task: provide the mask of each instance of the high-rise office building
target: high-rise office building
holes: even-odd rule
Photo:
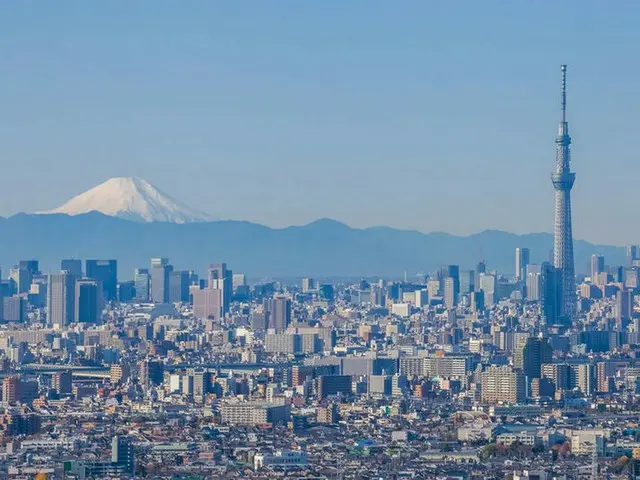
[[[118,282],[117,289],[117,293],[118,301],[122,303],[127,303],[132,301],[135,297],[135,281],[127,281],[125,282]]]
[[[235,291],[238,287],[242,287],[247,286],[246,274],[242,273],[234,273],[232,277],[232,286],[234,290]]]
[[[471,292],[470,297],[470,307],[473,312],[480,312],[484,311],[485,307],[485,295],[483,290]]]
[[[544,320],[547,325],[557,325],[562,323],[563,293],[562,271],[548,263],[544,263],[541,268],[541,274],[540,293],[542,304],[542,311]]]
[[[223,316],[230,312],[230,305],[233,293],[233,272],[227,269],[226,263],[222,263],[220,264],[211,264],[208,270],[208,284],[209,288],[216,288],[222,290],[222,300]]]
[[[89,279],[76,280],[75,289],[74,309],[75,315],[74,321],[77,323],[99,323],[101,315],[101,302],[99,296],[99,287],[97,281]]]
[[[634,298],[633,293],[629,290],[620,290],[616,292],[616,312],[617,328],[623,328],[626,322],[629,322],[633,313],[634,302]]]
[[[32,275],[33,276],[40,275],[39,264],[38,260],[20,260],[18,268],[28,270]]]
[[[515,276],[517,280],[523,280],[526,275],[526,268],[530,261],[530,252],[528,248],[522,248],[518,247],[515,251]]]
[[[140,268],[136,268],[134,271],[134,276],[135,296],[136,300],[140,301],[145,302],[149,301],[150,297],[150,275],[148,269]]]
[[[70,272],[73,275],[78,278],[82,278],[83,274],[82,269],[82,260],[78,259],[63,259],[61,262],[61,270],[65,270]]]
[[[26,315],[25,316],[26,302],[24,296],[13,295],[13,296],[3,298],[0,294],[0,303],[2,303],[2,307],[0,307],[0,318],[7,322],[21,322],[25,321]]]
[[[302,281],[302,292],[305,293],[317,290],[317,286],[316,281],[312,278],[303,278]]]
[[[447,277],[444,281],[444,303],[447,308],[452,308],[456,306],[458,301],[458,298],[456,294],[456,280],[451,277]]]
[[[290,298],[283,296],[277,296],[271,299],[265,300],[264,305],[265,314],[267,319],[267,328],[274,329],[277,333],[284,332],[291,322],[292,310],[292,303]]]
[[[456,304],[459,297],[460,291],[460,270],[458,265],[447,265],[447,273],[446,278],[452,278],[454,281],[453,285],[454,289],[454,296]]]
[[[86,264],[85,268],[86,272],[86,277],[94,280],[98,283],[99,287],[102,291],[103,300],[107,302],[117,301],[117,260],[86,260]]]
[[[591,281],[595,283],[597,280],[599,274],[605,271],[605,260],[603,256],[596,254],[591,255]]]
[[[484,273],[481,273],[479,277],[479,289],[484,292],[484,300],[486,305],[493,305],[496,300],[495,294],[496,296],[497,283],[496,276]]]
[[[75,301],[75,277],[65,270],[59,273],[48,275],[47,290],[47,320],[50,325],[58,328],[62,328],[74,322],[75,317],[74,313]]]
[[[634,261],[639,259],[638,258],[638,247],[635,245],[627,245],[626,250],[627,267],[630,267],[634,266]]]
[[[514,364],[521,369],[530,382],[534,378],[540,378],[542,373],[542,364],[551,363],[553,350],[551,346],[546,338],[529,337],[524,345],[518,348],[515,353]]]
[[[468,270],[466,271],[462,271],[460,275],[460,294],[466,295],[475,290],[475,270]]]
[[[216,288],[206,288],[202,289],[197,286],[193,286],[190,291],[193,303],[193,313],[195,318],[202,319],[212,319],[217,320],[224,317],[223,308],[223,290]]]
[[[29,292],[32,280],[33,274],[31,270],[22,265],[23,266],[17,266],[11,269],[9,274],[9,278],[12,284],[11,293],[23,294]]]
[[[525,298],[530,301],[539,301],[541,298],[541,288],[542,284],[541,275],[541,269],[540,265],[534,264],[529,264],[526,268],[526,279]]]
[[[169,288],[170,274],[173,269],[167,258],[151,258],[151,301],[155,303],[169,303],[170,290]]]
[[[180,302],[185,303],[189,302],[190,271],[171,271],[169,277],[169,303],[173,303]]]
[[[556,139],[557,152],[556,157],[556,167],[551,176],[555,192],[554,260],[554,266],[561,272],[562,290],[562,304],[561,315],[571,320],[575,316],[577,305],[574,263],[570,193],[575,181],[575,173],[571,172],[570,165],[570,149],[571,141],[566,114],[566,65],[561,65],[562,79],[561,102],[562,117]]]
[[[485,273],[486,273],[486,264],[483,259],[480,261],[479,261],[476,267],[476,271],[478,274]]]
[[[128,438],[120,436],[114,436],[112,440],[112,463],[121,466],[125,467],[125,472],[132,475],[135,471],[134,458],[135,460],[133,444]]]

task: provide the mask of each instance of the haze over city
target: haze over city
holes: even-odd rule
[[[198,3],[178,10],[171,1],[90,3],[72,0],[61,4],[14,2],[4,6],[0,20],[0,46],[4,54],[0,69],[0,152],[4,171],[0,204],[0,215],[47,210],[112,177],[139,176],[186,203],[215,217],[252,221],[272,226],[285,226],[330,217],[356,227],[379,225],[463,235],[494,228],[518,233],[551,232],[552,187],[547,179],[553,163],[554,126],[558,120],[557,65],[568,62],[572,67],[570,108],[575,164],[581,175],[574,191],[575,237],[594,242],[621,245],[640,239],[640,226],[627,220],[635,216],[635,180],[640,168],[632,141],[636,126],[638,65],[631,61],[640,38],[635,20],[640,6],[634,1],[617,2],[614,16],[608,4],[590,1],[542,5],[498,2],[463,2],[463,6],[412,1],[399,6],[374,2],[326,2],[311,4],[289,1],[260,5]]]

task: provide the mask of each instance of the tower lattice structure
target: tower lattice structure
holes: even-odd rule
[[[570,193],[575,181],[575,174],[570,169],[570,150],[571,142],[566,115],[566,78],[567,66],[562,64],[561,69],[562,86],[561,93],[562,118],[559,125],[558,134],[556,138],[556,167],[551,176],[552,182],[555,189],[555,217],[554,240],[554,266],[560,270],[562,275],[562,316],[571,319],[575,316],[577,305],[574,262],[571,213],[571,202]]]

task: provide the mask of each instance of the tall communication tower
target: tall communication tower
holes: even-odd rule
[[[573,247],[570,193],[575,181],[575,174],[570,169],[570,148],[571,142],[566,115],[566,81],[567,65],[561,65],[561,104],[562,116],[556,140],[556,167],[551,176],[552,182],[555,189],[555,217],[554,240],[554,266],[562,272],[562,316],[572,320],[575,316],[577,305]]]

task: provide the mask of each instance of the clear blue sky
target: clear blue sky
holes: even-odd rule
[[[493,227],[515,232],[552,231],[553,192],[549,177],[554,164],[554,138],[559,117],[559,64],[569,63],[569,120],[574,142],[574,228],[576,237],[617,244],[640,241],[640,224],[637,220],[639,161],[635,140],[640,130],[639,62],[640,3],[634,0],[611,2],[576,0],[563,2],[465,1],[241,1],[17,1],[3,3],[0,18],[0,215],[51,208],[112,176],[140,176],[181,200],[221,218],[245,219],[275,226],[303,223],[326,216],[357,226],[380,225],[466,234]]]

